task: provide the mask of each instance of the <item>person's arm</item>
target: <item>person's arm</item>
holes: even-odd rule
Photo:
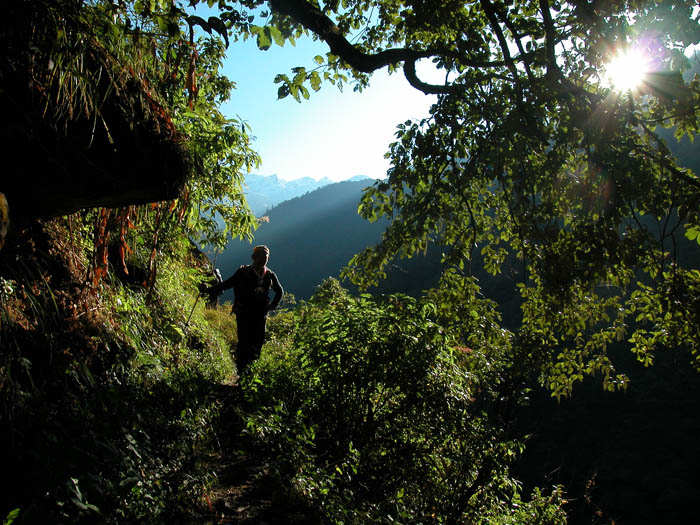
[[[211,295],[215,295],[219,294],[228,289],[233,288],[240,277],[240,270],[245,266],[241,266],[230,278],[215,285],[206,289],[204,293]]]
[[[271,287],[275,294],[268,308],[268,311],[271,311],[275,309],[283,296],[284,292],[282,287],[275,273],[270,271],[271,275]]]

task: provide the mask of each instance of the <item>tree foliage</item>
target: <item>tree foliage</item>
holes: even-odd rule
[[[233,327],[221,311],[204,313],[194,291],[202,270],[187,236],[222,246],[226,233],[245,235],[255,225],[242,196],[243,171],[257,163],[244,121],[224,118],[218,108],[234,85],[218,72],[227,45],[239,38],[255,38],[261,51],[311,33],[329,44],[329,54],[315,57],[316,69],[299,67],[278,76],[279,97],[307,98],[325,82],[363,89],[376,69],[402,70],[411,86],[439,97],[428,118],[398,125],[388,177],[367,192],[359,208],[364,218],[392,220],[380,245],[356,256],[346,275],[363,286],[377,281],[394,256],[412,256],[433,243],[445,248],[441,283],[419,300],[400,295],[352,297],[334,281],[325,282],[311,301],[272,320],[269,345],[244,384],[249,433],[274,454],[270,469],[329,522],[407,522],[562,523],[563,490],[525,492],[510,470],[523,448],[522,435],[513,424],[538,376],[556,394],[567,393],[588,374],[599,374],[606,389],[625,388],[627,380],[607,350],[624,341],[642,363],[652,364],[659,349],[682,349],[699,361],[700,273],[682,252],[700,231],[697,174],[678,166],[657,131],[660,126],[692,139],[697,130],[699,84],[680,75],[689,65],[684,48],[700,40],[697,16],[692,2],[614,1],[610,2],[342,0],[317,3],[298,0],[189,1],[161,0],[94,1],[40,0],[35,37],[14,65],[28,63],[46,113],[56,126],[80,115],[112,132],[101,106],[100,74],[117,74],[138,82],[143,101],[188,149],[199,166],[178,200],[135,208],[94,210],[50,223],[50,238],[30,232],[2,252],[0,287],[0,337],[3,377],[0,400],[5,461],[20,482],[6,495],[7,519],[50,515],[56,520],[167,520],[197,504],[207,476],[196,462],[211,437],[216,408],[210,387],[233,373],[226,349],[234,340]],[[492,274],[519,259],[518,289],[522,299],[522,327],[505,330],[496,304],[484,298],[473,267],[480,260]],[[641,44],[655,61],[641,90],[619,93],[602,82],[602,66],[617,49]],[[429,60],[446,78],[443,84],[427,84],[417,74],[420,60]],[[108,60],[94,68],[84,66],[91,46],[100,46]],[[219,8],[219,16],[202,17],[190,8],[203,4]],[[88,266],[96,279],[85,287]],[[111,77],[111,90],[125,86]]]
[[[520,292],[523,298],[523,335],[540,341],[551,357],[546,380],[556,393],[569,393],[573,382],[590,373],[602,373],[607,388],[623,388],[626,384],[606,352],[616,340],[627,340],[636,354],[649,363],[658,349],[679,347],[695,358],[698,351],[698,273],[682,266],[677,253],[684,237],[697,238],[700,183],[692,171],[679,167],[656,129],[674,127],[677,138],[696,134],[700,104],[700,85],[697,78],[682,79],[690,64],[685,49],[700,42],[700,28],[694,1],[590,2],[511,1],[421,2],[391,0],[312,3],[304,0],[270,0],[271,22],[288,39],[307,29],[328,44],[331,52],[317,61],[325,79],[334,80],[333,75],[350,75],[360,90],[369,80],[368,74],[380,68],[402,69],[409,83],[421,91],[439,95],[427,119],[400,124],[389,152],[392,164],[387,177],[367,192],[359,212],[371,221],[383,216],[393,220],[380,244],[355,256],[345,275],[365,286],[383,277],[385,266],[396,256],[411,256],[433,242],[446,247],[445,264],[468,270],[476,252],[483,255],[486,268],[496,274],[508,255],[521,259]],[[617,52],[637,47],[650,57],[649,70],[640,89],[618,93],[604,79],[605,66]],[[318,84],[316,75],[298,69],[293,79],[282,77],[281,96]],[[444,84],[430,84],[418,78],[416,63],[426,58],[445,76]]]
[[[248,432],[259,440],[274,457],[277,473],[306,504],[318,509],[326,523],[376,523],[428,521],[439,523],[561,523],[565,521],[560,491],[546,497],[537,489],[530,500],[523,498],[518,482],[507,471],[523,446],[509,435],[507,410],[493,410],[498,405],[503,408],[510,389],[509,372],[499,351],[508,337],[494,338],[473,350],[456,346],[452,331],[435,322],[440,307],[429,299],[420,301],[398,294],[377,300],[368,295],[353,298],[336,280],[328,279],[309,302],[294,310],[293,344],[271,346],[244,386],[252,412],[248,417]],[[481,321],[476,314],[470,318],[477,324]]]
[[[177,17],[210,32],[225,29],[234,38],[255,38],[261,50],[310,34],[330,45],[327,55],[314,57],[317,67],[310,71],[301,66],[277,76],[280,97],[306,98],[325,81],[362,89],[376,69],[401,70],[414,88],[439,96],[427,119],[400,124],[388,154],[393,164],[386,178],[367,191],[359,210],[369,221],[385,216],[392,221],[379,245],[358,254],[344,274],[358,284],[368,286],[385,276],[384,268],[396,256],[411,256],[433,243],[446,247],[443,264],[470,272],[476,254],[483,257],[485,269],[498,274],[507,256],[521,259],[520,290],[523,300],[523,337],[539,341],[550,353],[545,380],[556,393],[565,393],[586,374],[602,373],[606,388],[624,388],[627,382],[606,353],[609,345],[624,339],[641,360],[650,364],[657,349],[679,347],[694,357],[698,351],[698,273],[678,260],[679,245],[698,237],[700,184],[693,171],[679,167],[659,133],[664,128],[674,128],[677,139],[697,132],[700,85],[697,79],[681,77],[691,64],[685,49],[700,42],[700,33],[694,1],[586,2],[515,1],[419,2],[392,0],[312,3],[305,0],[250,0],[237,2],[215,1],[221,15],[207,21],[189,15],[174,2],[161,2],[159,14],[139,3],[142,15]],[[604,69],[615,54],[636,47],[649,57],[649,71],[641,88],[618,92],[605,81]],[[416,65],[423,59],[444,75],[444,83],[432,84],[420,79]]]
[[[259,164],[259,156],[251,149],[249,125],[240,119],[224,117],[219,108],[228,98],[236,85],[219,71],[223,61],[228,38],[223,18],[209,17],[207,21],[186,11],[172,2],[124,2],[119,6],[109,3],[99,4],[113,19],[118,33],[126,38],[128,54],[139,58],[144,76],[162,98],[178,131],[186,137],[187,144],[199,163],[196,175],[190,179],[183,193],[185,224],[185,232],[207,244],[223,247],[231,235],[249,238],[256,224],[243,194],[244,175]],[[210,36],[201,36],[205,31]]]
[[[23,17],[31,41],[14,44],[8,52],[7,74],[26,77],[33,91],[34,104],[43,107],[42,116],[56,128],[68,134],[73,121],[86,120],[92,123],[93,132],[105,133],[116,152],[126,135],[144,133],[140,119],[151,119],[155,131],[183,151],[190,164],[186,177],[175,177],[181,187],[171,194],[180,196],[168,209],[176,214],[183,233],[213,245],[222,246],[230,235],[249,238],[256,224],[243,195],[244,174],[259,164],[259,156],[251,149],[249,125],[239,119],[224,117],[219,108],[236,86],[220,72],[228,37],[222,21],[215,16],[205,21],[168,2],[73,2],[65,0],[42,0],[38,2],[18,2],[7,15]],[[153,174],[153,179],[170,180],[171,173]],[[125,114],[120,117],[113,114],[115,105]],[[132,204],[143,203],[135,191]],[[88,150],[94,145],[87,143],[79,145]],[[116,98],[119,104],[105,104]],[[148,144],[142,137],[144,151]]]
[[[557,392],[569,392],[573,381],[589,373],[603,373],[608,389],[626,385],[606,353],[615,340],[627,340],[640,359],[651,363],[658,348],[678,347],[697,355],[698,273],[680,264],[677,254],[681,233],[693,241],[700,230],[698,206],[700,184],[694,172],[679,167],[656,129],[674,127],[678,138],[696,133],[700,91],[697,79],[684,80],[681,74],[690,67],[685,48],[700,41],[694,2],[492,2],[455,2],[347,1],[316,4],[301,0],[215,2],[220,15],[203,19],[172,0],[88,4],[84,11],[100,14],[99,34],[111,50],[132,64],[159,89],[173,110],[173,120],[202,160],[201,174],[190,183],[183,208],[195,230],[204,228],[208,242],[224,242],[213,218],[222,215],[230,231],[246,233],[254,225],[242,200],[240,169],[257,161],[250,153],[244,124],[224,119],[215,108],[233,86],[215,73],[224,49],[214,40],[195,41],[197,30],[221,36],[225,40],[254,37],[262,50],[294,40],[309,32],[329,44],[330,53],[315,58],[319,68],[309,71],[300,67],[278,77],[280,96],[306,97],[324,81],[343,84],[350,78],[360,90],[377,68],[402,69],[409,83],[421,91],[440,95],[428,118],[401,124],[388,154],[393,162],[387,178],[366,193],[359,212],[371,221],[383,215],[393,220],[380,244],[357,255],[345,274],[361,285],[375,283],[394,256],[411,256],[434,242],[447,247],[443,263],[467,270],[478,249],[487,269],[496,274],[508,255],[522,260],[523,333],[540,340],[552,355],[548,383]],[[613,53],[637,46],[650,56],[650,71],[639,91],[617,92],[604,82],[603,72]],[[416,63],[427,58],[446,77],[443,84],[429,84],[417,77]],[[198,63],[215,74],[206,77],[198,73]]]

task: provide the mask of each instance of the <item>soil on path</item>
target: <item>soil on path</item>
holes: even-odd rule
[[[288,496],[289,492],[270,473],[270,466],[262,451],[258,449],[250,438],[243,434],[244,422],[242,415],[244,408],[244,402],[240,386],[234,385],[219,385],[216,394],[222,404],[222,408],[217,430],[218,445],[207,459],[210,469],[216,476],[215,484],[203,498],[203,507],[196,523],[207,524],[253,524],[257,525],[274,524],[315,524],[320,523],[311,510],[291,501]]]

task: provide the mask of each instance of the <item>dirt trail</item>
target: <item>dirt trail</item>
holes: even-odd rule
[[[274,524],[307,524],[318,523],[318,519],[313,519],[309,511],[289,502],[286,496],[287,492],[269,474],[270,467],[261,453],[250,439],[242,434],[244,424],[241,415],[243,404],[241,389],[238,385],[221,385],[217,393],[223,405],[217,433],[219,442],[218,449],[213,451],[208,460],[217,478],[215,484],[204,498],[201,520],[196,523],[217,524],[253,524],[257,525]]]

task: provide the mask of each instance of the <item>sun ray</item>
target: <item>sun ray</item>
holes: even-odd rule
[[[648,71],[649,61],[648,57],[642,52],[634,48],[630,48],[615,55],[605,67],[605,79],[610,86],[617,91],[622,92],[632,91],[638,88],[644,79]]]

